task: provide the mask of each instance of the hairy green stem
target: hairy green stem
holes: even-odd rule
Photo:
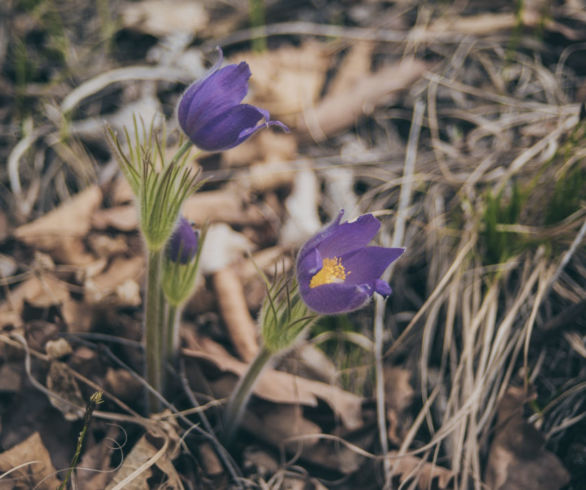
[[[239,381],[229,400],[224,413],[225,442],[229,445],[233,440],[245,410],[250,395],[255,384],[261,373],[273,355],[266,347],[263,347],[249,366],[245,374]]]
[[[167,321],[166,326],[167,330],[166,335],[166,350],[165,354],[167,362],[173,362],[176,355],[178,340],[179,318],[180,308],[169,303],[167,311]]]
[[[160,282],[162,254],[161,250],[155,251],[149,250],[148,254],[145,317],[146,355],[146,375],[147,381],[154,390],[161,393],[162,383],[161,358],[161,331],[164,327],[160,322],[160,317],[159,312],[161,304]],[[149,411],[157,411],[160,406],[159,401],[156,396],[151,393],[148,398],[149,403],[148,405]]]
[[[181,159],[185,154],[193,145],[193,143],[189,140],[187,140],[181,147],[174,156],[172,160],[169,165],[173,165],[180,161]]]

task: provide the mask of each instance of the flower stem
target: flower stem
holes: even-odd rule
[[[249,366],[245,374],[239,381],[229,400],[224,413],[225,441],[228,445],[232,442],[241,420],[253,388],[261,373],[273,355],[266,347],[263,347]]]
[[[145,317],[146,357],[146,375],[147,381],[154,390],[161,393],[162,374],[161,369],[161,331],[163,327],[160,323],[159,308],[160,310],[160,278],[162,251],[160,250],[155,251],[149,250],[148,254]],[[159,407],[159,400],[151,393],[148,398],[148,411],[157,411]]]
[[[177,337],[179,326],[179,315],[180,309],[176,306],[169,303],[167,310],[167,322],[166,326],[167,330],[166,335],[166,348],[165,357],[167,362],[173,362],[176,354],[177,346]]]
[[[187,140],[179,149],[175,155],[174,155],[172,160],[169,165],[173,165],[180,161],[180,160],[185,154],[193,145],[193,143],[189,140]]]

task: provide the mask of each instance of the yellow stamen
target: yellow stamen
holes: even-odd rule
[[[325,284],[338,283],[343,283],[347,276],[351,273],[346,271],[339,257],[335,257],[333,258],[325,258],[322,262],[322,267],[311,279],[310,284],[310,288],[314,288]]]

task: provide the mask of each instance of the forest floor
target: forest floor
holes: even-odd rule
[[[195,1],[7,0],[0,7],[0,421],[0,489],[55,489],[63,482],[72,462],[91,395],[101,391],[104,402],[92,408],[79,461],[66,487],[78,489],[247,488],[280,489],[580,489],[586,480],[586,109],[586,6],[582,0],[445,2],[365,0],[361,2],[257,0],[230,2]],[[172,154],[178,143],[177,103],[184,89],[218,60],[218,45],[228,63],[248,62],[252,75],[247,102],[263,108],[292,131],[264,130],[233,150],[189,158],[206,183],[185,204],[183,213],[198,226],[208,225],[197,287],[181,315],[181,353],[160,413],[147,416],[145,402],[143,315],[145,253],[133,196],[106,137],[106,126],[121,136],[136,120],[151,123]],[[293,270],[298,248],[342,210],[347,220],[371,212],[383,223],[375,242],[407,249],[387,274],[394,293],[350,314],[322,317],[292,349],[275,359],[256,386],[234,443],[223,445],[222,407],[261,345],[257,319],[267,290],[259,270],[273,281]]]

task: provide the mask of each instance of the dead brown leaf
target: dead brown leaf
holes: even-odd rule
[[[64,363],[57,361],[52,361],[47,376],[47,388],[58,396],[49,396],[50,403],[61,412],[66,420],[70,421],[74,421],[83,417],[85,403],[80,390],[77,380],[71,373],[71,372]]]
[[[392,473],[399,476],[399,479],[402,484],[408,481],[416,480],[416,488],[420,490],[427,490],[431,488],[447,489],[453,476],[452,472],[446,468],[431,463],[414,456],[399,456],[397,452],[392,451],[388,454],[391,459],[392,469]],[[433,486],[435,481],[437,487]]]
[[[292,405],[300,404],[316,408],[319,399],[325,401],[348,430],[355,430],[363,426],[362,411],[362,398],[329,384],[311,380],[280,371],[267,369],[260,377],[254,390],[254,394],[266,400],[276,403]],[[218,344],[206,338],[200,338],[200,350],[184,349],[183,354],[189,357],[206,360],[221,370],[242,376],[247,369],[247,365],[231,356]],[[235,379],[230,386],[225,386],[227,392],[217,394],[223,397],[228,396],[235,383]]]
[[[21,465],[21,468],[15,470],[0,481],[0,488],[10,488],[14,490],[25,490],[34,488],[41,490],[53,490],[59,486],[60,482],[56,476],[56,472],[48,452],[38,432],[35,432],[25,440],[1,454],[0,455],[0,473],[7,472]],[[4,487],[5,483],[11,487]]]
[[[315,107],[306,109],[297,119],[297,129],[301,137],[310,137],[316,141],[322,141],[331,135],[351,126],[363,115],[372,111],[376,106],[389,102],[390,97],[400,91],[408,88],[423,75],[426,70],[426,64],[416,59],[411,58],[404,60],[400,63],[385,67],[373,74],[366,74],[352,87],[348,90],[327,96]]]
[[[259,133],[254,139],[248,140],[242,144],[221,154],[223,164],[229,167],[241,166],[261,162],[288,161],[293,160],[297,155],[297,144],[296,139],[289,134],[273,131],[265,131]]]
[[[6,325],[11,324],[15,326],[22,326],[22,321],[21,316],[25,302],[37,308],[47,308],[51,306],[67,303],[70,297],[69,290],[65,283],[56,278],[51,273],[45,272],[44,273],[31,277],[14,289],[8,292],[7,300],[0,305],[0,325]]]
[[[176,429],[172,424],[159,424],[163,432],[162,437],[156,437],[146,434],[142,436],[125,459],[122,465],[105,490],[121,489],[142,490],[149,490],[150,486],[147,481],[152,475],[152,466],[156,465],[165,475],[165,488],[170,488],[180,490],[184,488],[180,478],[172,463],[176,447],[179,440]]]
[[[254,101],[266,109],[273,115],[287,122],[287,117],[297,113],[314,104],[318,97],[323,86],[329,58],[324,44],[314,41],[306,41],[299,47],[285,46],[271,52],[239,54],[239,59],[243,59],[249,63],[251,70],[254,75],[251,79],[251,87],[254,94]]]
[[[200,226],[209,221],[213,223],[218,222],[232,224],[258,224],[263,222],[265,218],[262,214],[256,207],[247,205],[246,198],[240,187],[233,187],[215,191],[199,192],[187,199],[183,208],[183,213],[185,217]]]
[[[85,237],[90,228],[91,216],[102,202],[102,193],[98,186],[91,186],[37,220],[19,227],[14,232],[14,236],[28,245],[53,254],[57,253],[66,263],[84,263],[87,259],[80,251],[78,239]],[[68,254],[74,254],[71,258]]]
[[[193,33],[205,27],[209,19],[203,3],[190,0],[148,0],[137,3],[128,3],[122,11],[122,23],[124,27],[131,28],[159,37],[181,32]]]
[[[231,268],[225,268],[215,273],[213,281],[221,313],[224,320],[231,340],[235,349],[243,361],[250,362],[255,357],[259,349],[257,340],[258,330],[256,323],[250,314],[244,294],[243,286],[236,272]]]
[[[141,255],[130,258],[120,257],[116,257],[105,272],[95,277],[86,279],[84,286],[85,288],[85,300],[91,304],[97,304],[106,301],[112,301],[121,306],[137,306],[141,302],[138,283],[144,271],[144,259]]]
[[[102,209],[95,212],[92,217],[92,224],[93,228],[101,230],[112,228],[117,230],[126,232],[130,231],[134,231],[138,229],[138,218],[136,206],[132,205],[123,205],[112,208]]]
[[[304,437],[299,442],[294,444],[297,448],[305,450],[317,444],[319,440],[317,437],[310,437],[319,435],[322,431],[319,426],[303,417],[302,411],[300,405],[280,405],[277,407],[271,406],[271,408],[261,413],[257,411],[248,410],[245,414],[242,424],[245,429],[262,439],[277,447],[281,446],[285,440],[294,437]]]
[[[411,373],[407,370],[400,368],[385,365],[384,370],[385,400],[387,407],[387,416],[389,421],[388,432],[389,441],[399,446],[403,437],[405,419],[403,415],[405,411],[411,404],[415,393],[410,383]]]
[[[499,405],[494,438],[490,449],[485,478],[487,485],[494,490],[556,490],[561,488],[569,482],[570,477],[567,471],[557,457],[545,448],[545,440],[542,434],[523,418],[523,406],[527,398],[526,394],[522,389],[510,386]]]
[[[328,94],[331,95],[345,92],[353,88],[360,80],[363,74],[371,72],[371,61],[374,44],[367,42],[357,42],[352,45],[339,67],[335,77],[330,86]]]

